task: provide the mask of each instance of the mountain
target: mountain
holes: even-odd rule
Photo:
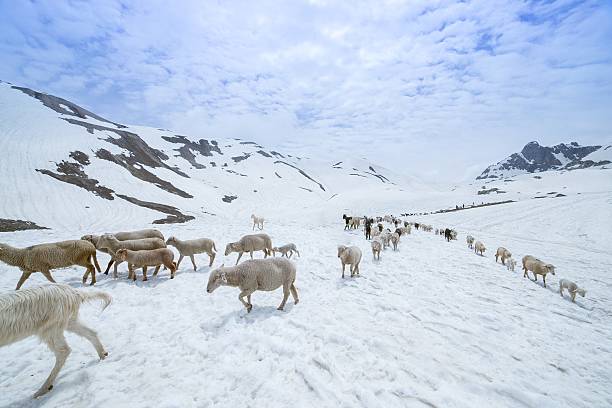
[[[525,146],[520,153],[515,153],[494,165],[488,166],[477,179],[483,179],[511,177],[520,174],[542,172],[552,170],[571,170],[605,166],[612,163],[612,145],[604,146],[582,146],[575,142],[567,144],[563,143],[550,147],[541,145],[536,141],[532,141]]]
[[[364,160],[347,158],[338,151],[338,160],[330,163],[277,151],[247,140],[217,138],[212,135],[197,137],[179,134],[170,130],[120,124],[96,114],[63,98],[2,82],[0,86],[0,148],[2,152],[0,187],[3,192],[0,199],[0,218],[31,221],[50,228],[82,226],[93,223],[103,224],[108,217],[116,218],[126,225],[185,223],[197,218],[240,213],[245,213],[247,218],[252,212],[290,211],[297,212],[304,208],[316,208],[322,204],[337,206],[340,211],[350,209],[355,199],[365,200],[393,192],[398,193],[428,191],[428,187],[415,179],[398,174]],[[355,189],[368,191],[365,197],[355,198]]]

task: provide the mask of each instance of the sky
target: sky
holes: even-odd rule
[[[517,1],[499,0],[445,1],[441,0],[307,1],[228,1],[178,0],[173,2],[150,0],[66,1],[0,0],[0,80],[61,96],[117,122],[165,128],[197,138],[237,137],[286,151],[332,160],[348,157],[364,158],[383,166],[434,181],[459,181],[473,178],[486,168],[535,139],[542,144],[576,141],[586,144],[612,143],[612,1]]]

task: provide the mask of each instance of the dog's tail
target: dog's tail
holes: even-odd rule
[[[100,291],[79,291],[83,303],[94,301],[102,301],[103,304],[102,311],[108,307],[112,301],[112,297],[108,293]]]

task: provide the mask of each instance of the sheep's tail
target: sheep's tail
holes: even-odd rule
[[[82,303],[93,301],[102,301],[103,303],[102,311],[108,307],[112,301],[112,297],[108,293],[100,291],[79,291],[82,301]]]
[[[100,273],[102,272],[99,264],[97,258],[96,252],[95,252],[91,255],[91,259],[93,259],[93,262],[98,273]]]

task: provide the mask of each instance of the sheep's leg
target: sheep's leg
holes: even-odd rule
[[[116,260],[115,260],[114,264],[114,268],[113,277],[116,278],[118,277],[118,265],[124,261]]]
[[[185,256],[181,254],[179,257],[177,264],[177,269],[180,265],[180,264],[184,257]]]
[[[216,253],[212,253],[210,254],[209,255],[209,267],[212,267],[214,260],[216,256]]]
[[[290,287],[290,289],[292,296],[294,300],[294,304],[298,304],[299,303],[298,292],[297,294],[297,289],[294,284],[293,282]]]
[[[296,248],[295,252],[297,253],[298,257],[302,257],[301,256],[298,250]]]
[[[22,275],[20,278],[16,287],[16,291],[17,289],[18,291],[23,284],[29,277],[32,272],[23,270]]]
[[[283,310],[286,302],[290,293],[290,284],[287,283],[283,285],[283,299],[277,310]]]
[[[110,270],[110,267],[113,265],[114,261],[111,257],[111,260],[110,260],[104,273],[105,275],[109,275],[108,274]]]
[[[346,264],[342,263],[342,276],[343,280],[345,276],[345,265]]]
[[[576,292],[570,292],[571,294],[571,298],[572,302],[576,303],[575,302]]]
[[[543,278],[543,282],[545,289],[546,287],[546,276],[544,273]]]
[[[50,374],[38,391],[34,394],[34,398],[37,398],[45,394],[53,388],[53,383],[59,372],[63,366],[71,351],[71,350],[66,341],[62,329],[56,330],[42,339],[53,352],[55,354],[56,360],[55,364]]]
[[[104,360],[108,356],[108,352],[106,352],[98,337],[96,332],[86,326],[78,320],[71,320],[67,326],[67,330],[87,339],[95,348],[100,360]]]
[[[90,285],[93,286],[96,282],[96,270],[93,265],[89,264],[91,265],[87,266],[87,270],[85,274],[88,275],[91,273],[92,277]],[[87,282],[85,281],[82,283],[84,284]]]
[[[97,256],[95,252],[92,254],[93,262],[94,264],[98,273],[101,273],[101,269],[97,259]]]
[[[237,265],[243,254],[243,252],[239,252],[239,255],[237,259],[236,264]]]
[[[194,268],[194,271],[198,270],[197,269],[194,257],[194,255],[190,255],[190,258]]]
[[[153,277],[156,277],[159,271],[161,265],[157,265],[155,270],[153,274]]]
[[[135,280],[135,274],[133,270],[133,266],[132,265],[128,263],[128,281],[129,279],[133,279]],[[133,277],[134,274],[134,278]]]
[[[147,266],[143,266],[142,270],[143,274],[143,279],[141,280],[146,281],[148,280],[147,275],[147,271],[148,267]]]
[[[252,261],[253,258],[253,250],[250,251],[250,257]],[[265,258],[267,254],[265,250],[264,251],[264,258]]]
[[[248,289],[250,290],[245,290],[241,291],[238,297],[241,302],[245,307],[246,309],[249,314],[252,308],[252,304],[250,302],[250,295],[256,290],[252,290]],[[243,298],[248,296],[249,302],[245,302]]]
[[[256,224],[254,221],[252,230],[254,231],[255,229]]]
[[[56,282],[51,275],[50,271],[48,269],[46,270],[42,270],[41,272],[49,282],[56,283]]]

